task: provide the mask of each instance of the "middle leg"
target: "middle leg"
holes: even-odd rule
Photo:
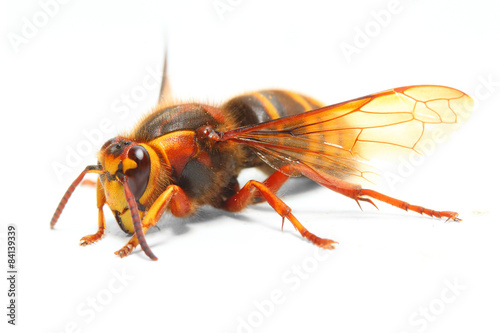
[[[257,195],[262,196],[282,218],[282,223],[284,223],[285,218],[289,220],[302,236],[309,240],[314,244],[325,249],[334,249],[337,242],[329,239],[325,239],[318,237],[307,230],[296,218],[291,212],[291,208],[285,204],[282,200],[277,197],[275,193],[286,181],[289,177],[287,172],[292,170],[290,166],[286,166],[275,172],[262,183],[257,181],[251,180],[246,183],[244,187],[231,197],[227,199],[222,208],[232,212],[237,212],[248,206]]]

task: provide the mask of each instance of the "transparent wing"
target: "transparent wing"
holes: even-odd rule
[[[301,163],[341,179],[361,182],[363,180],[374,182],[376,169],[365,162],[375,159],[390,159],[411,152],[422,153],[429,141],[445,135],[454,129],[469,116],[473,105],[473,99],[459,90],[443,86],[421,85],[397,88],[299,114],[225,132],[221,140],[230,140],[247,144],[267,163],[276,169],[286,164]]]

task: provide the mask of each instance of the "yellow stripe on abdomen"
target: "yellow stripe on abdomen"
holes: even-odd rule
[[[271,119],[275,119],[280,118],[280,115],[277,110],[273,104],[269,99],[259,92],[255,92],[251,94],[254,97],[260,102],[264,109]]]

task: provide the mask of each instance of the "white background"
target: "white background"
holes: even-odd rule
[[[0,278],[1,325],[12,331],[63,332],[156,331],[185,332],[301,332],[317,330],[328,332],[499,332],[500,282],[498,234],[498,136],[500,96],[499,6],[493,1],[401,0],[383,26],[374,18],[392,5],[387,1],[220,1],[232,7],[220,16],[212,1],[74,1],[50,7],[51,17],[44,13],[39,1],[2,1],[0,79],[2,201],[0,262],[6,275],[6,224],[15,223],[18,233],[17,327],[7,325],[7,279]],[[280,88],[303,92],[327,103],[334,103],[395,87],[413,84],[438,84],[456,87],[475,97],[477,106],[471,119],[445,143],[405,171],[402,181],[391,187],[382,181],[380,188],[388,194],[435,209],[459,211],[464,222],[451,223],[407,213],[380,203],[380,212],[366,204],[361,212],[354,201],[305,182],[294,182],[285,198],[299,220],[313,233],[340,242],[336,251],[320,252],[303,240],[287,221],[282,233],[280,217],[264,203],[236,215],[206,208],[190,219],[172,219],[168,214],[146,238],[159,260],[153,263],[139,249],[124,260],[112,254],[126,243],[129,237],[121,232],[107,209],[108,233],[98,244],[85,248],[78,246],[80,237],[97,231],[97,212],[92,188],[78,187],[53,231],[48,224],[63,193],[85,165],[95,163],[95,154],[105,140],[130,127],[155,104],[158,86],[132,102],[138,104],[118,111],[124,95],[138,94],[150,69],[160,67],[167,39],[172,92],[181,99],[219,103],[239,93],[255,89]],[[368,27],[371,37],[349,59],[341,52],[342,43],[355,44],[356,35]],[[91,148],[69,167],[69,150]],[[54,168],[57,163],[68,166],[59,177]],[[93,133],[99,143],[91,144],[84,133]],[[99,130],[103,120],[114,125],[112,129]],[[257,174],[245,174],[246,178],[262,178]],[[37,23],[37,32],[25,27]]]

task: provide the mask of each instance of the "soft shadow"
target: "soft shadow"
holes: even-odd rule
[[[181,218],[175,217],[168,213],[163,215],[157,225],[148,232],[152,232],[170,230],[175,235],[184,235],[190,231],[190,225],[206,223],[216,223],[222,217],[228,217],[235,220],[248,222],[253,220],[251,218],[242,213],[233,213],[229,212],[209,206],[203,206],[197,210],[193,216]]]
[[[278,196],[286,196],[303,195],[303,194],[319,188],[319,185],[315,182],[307,178],[303,177],[299,177],[297,178],[292,178],[287,181],[278,192]]]

